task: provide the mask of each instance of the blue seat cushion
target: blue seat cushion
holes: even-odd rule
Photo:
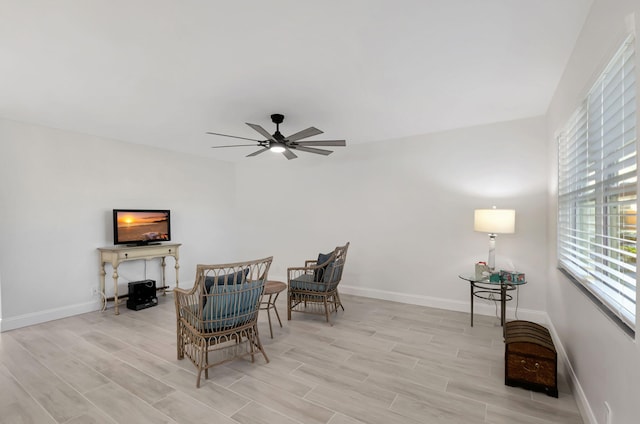
[[[314,275],[310,274],[303,274],[298,277],[290,281],[290,287],[295,290],[295,289],[300,290],[322,292],[326,292],[329,286],[316,280]]]
[[[210,296],[203,310],[203,320],[205,323],[205,330],[210,331],[215,331],[244,324],[252,319],[257,312],[264,286],[264,280],[256,280],[256,281],[227,285],[213,284],[210,289],[209,293],[215,296]]]
[[[314,280],[318,282],[323,281],[325,271],[327,266],[326,262],[330,259],[333,252],[331,252],[327,254],[319,253],[317,261],[317,265],[320,265],[325,264],[325,265],[315,270],[314,271]]]

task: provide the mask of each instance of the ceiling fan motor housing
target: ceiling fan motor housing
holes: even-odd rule
[[[273,138],[279,142],[280,142],[284,141],[285,137],[280,133],[279,128],[279,124],[283,122],[284,118],[284,115],[280,114],[272,114],[271,116],[272,122],[276,124],[276,130],[274,134],[273,133]]]
[[[272,122],[278,125],[278,124],[282,123],[284,119],[284,115],[280,114],[272,114],[271,116]]]

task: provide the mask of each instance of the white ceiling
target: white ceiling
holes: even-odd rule
[[[326,133],[313,139],[346,138],[348,144],[390,139],[544,114],[593,0],[271,0],[0,0],[0,117],[227,160],[241,160],[256,148],[209,149],[214,145],[239,144],[243,141],[204,134],[211,131],[253,138],[261,138],[245,122],[258,124],[273,133],[269,114],[282,112],[286,116],[280,132],[287,135],[314,125]]]

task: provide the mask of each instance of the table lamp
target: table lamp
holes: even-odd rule
[[[491,209],[476,209],[474,212],[474,230],[480,232],[488,233],[489,237],[489,247],[488,266],[492,272],[495,268],[495,240],[497,234],[510,234],[515,232],[515,210],[511,209],[496,209],[495,206]]]

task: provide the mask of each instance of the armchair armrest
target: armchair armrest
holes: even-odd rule
[[[193,289],[193,288],[189,290],[182,288],[177,287],[173,289],[174,294],[183,295],[189,295]]]
[[[317,265],[317,261],[313,260],[307,260],[304,267],[291,267],[287,268],[287,273],[289,281],[298,277],[305,274],[314,274],[317,269],[322,268]]]
[[[305,266],[306,267],[291,267],[287,268],[287,276],[288,282],[300,276],[300,275],[309,274],[313,274],[313,269],[314,268]]]

